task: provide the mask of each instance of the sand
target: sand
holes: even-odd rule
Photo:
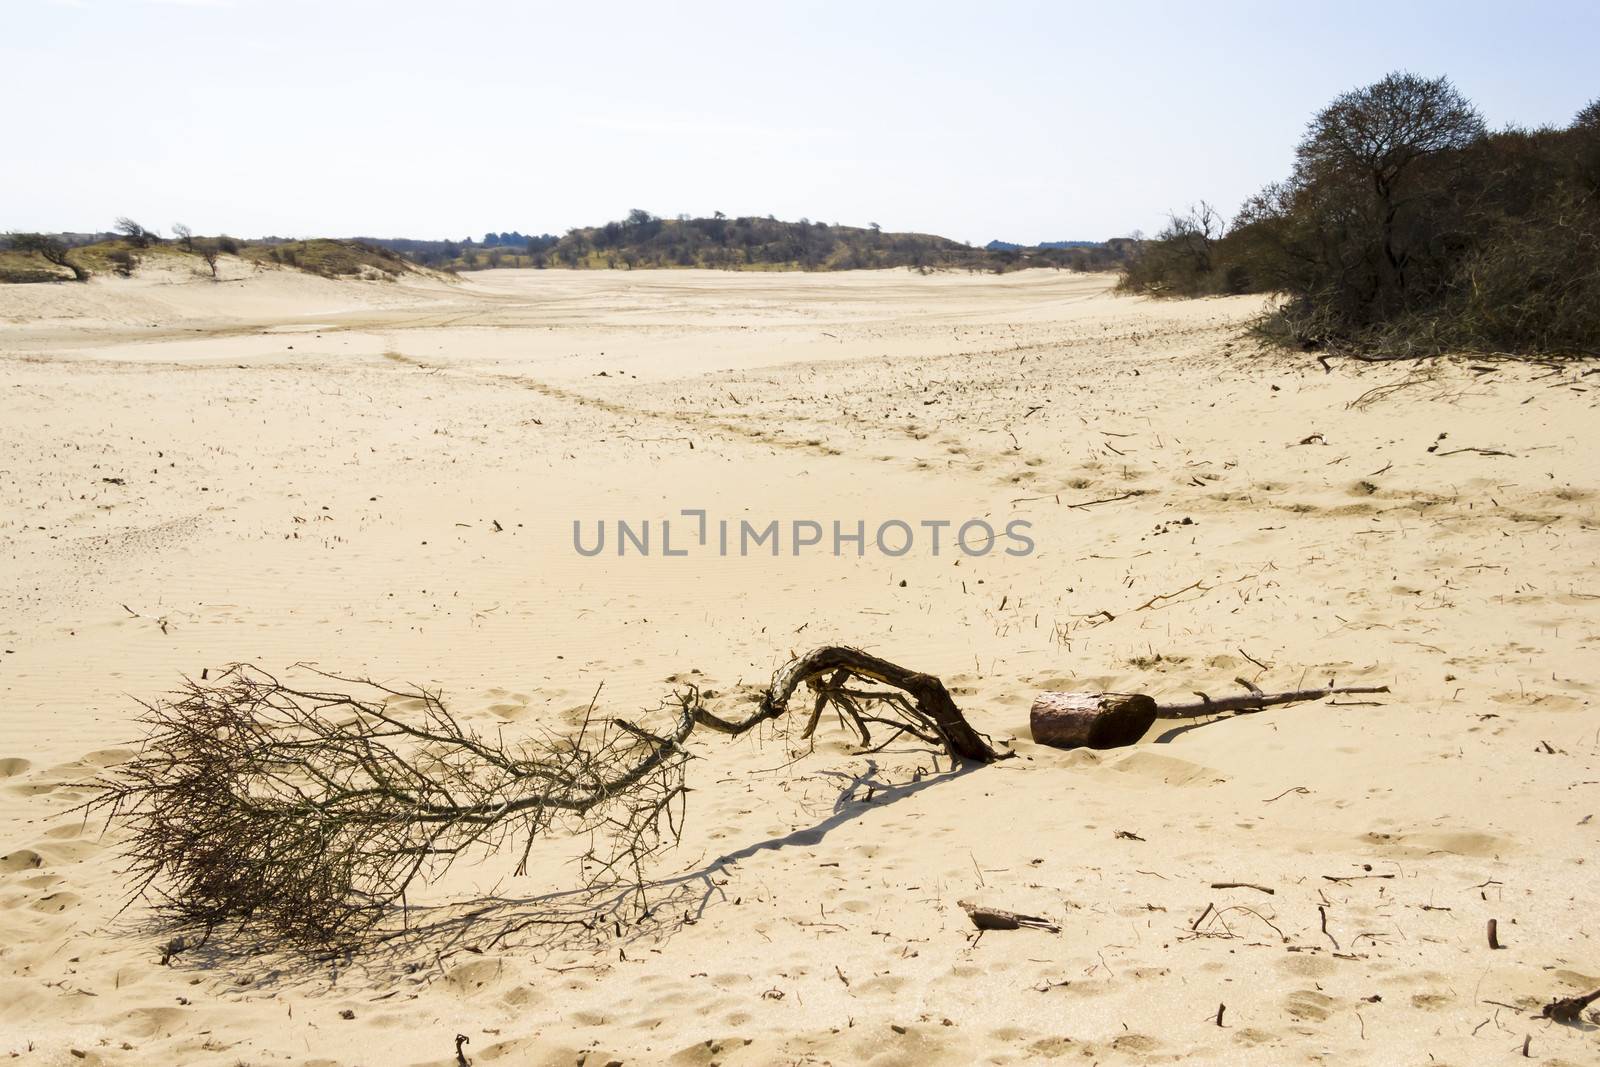
[[[0,1050],[26,1064],[454,1064],[457,1033],[473,1063],[967,1064],[1057,1059],[1086,1063],[1488,1063],[1530,1054],[1544,1063],[1593,1063],[1596,1034],[1533,1018],[1546,1000],[1600,987],[1600,735],[1594,381],[1583,369],[1464,360],[1380,367],[1256,351],[1242,333],[1255,298],[1160,303],[1111,295],[1107,277],[1041,272],[1004,275],[487,272],[459,281],[338,282],[232,264],[220,284],[175,273],[0,291]],[[69,813],[94,775],[132,752],[141,700],[237,659],[288,673],[295,662],[441,688],[464,720],[507,735],[569,728],[597,691],[608,712],[639,716],[687,678],[733,701],[806,646],[851,643],[944,678],[971,719],[1019,758],[964,771],[912,744],[865,756],[833,725],[800,760],[774,735],[696,738],[685,839],[661,860],[654,917],[627,929],[516,925],[570,905],[572,843],[541,844],[522,878],[505,856],[457,867],[428,893],[433,904],[495,894],[481,917],[359,957],[313,960],[232,930],[160,964],[174,930],[125,896],[115,837]],[[572,521],[679,519],[684,508],[738,521],[1029,520],[1033,554],[782,555],[579,556]],[[1040,689],[1135,690],[1174,700],[1234,691],[1241,675],[1271,690],[1325,682],[1390,685],[1393,693],[1156,729],[1135,749],[1066,753],[1031,743],[1027,708]],[[957,899],[1049,915],[1062,929],[973,934]]]

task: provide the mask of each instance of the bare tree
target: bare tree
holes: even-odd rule
[[[203,259],[210,271],[213,280],[217,279],[219,259],[222,250],[219,241],[203,239],[193,244],[192,248]]]
[[[139,223],[128,217],[124,216],[117,219],[114,224],[113,230],[124,237],[130,244],[137,248],[146,248],[159,240],[159,235],[152,231],[146,229]]]
[[[1480,114],[1446,77],[1430,79],[1398,71],[1371,85],[1342,94],[1313,119],[1296,153],[1302,177],[1347,175],[1370,184],[1378,206],[1383,255],[1397,287],[1404,290],[1407,253],[1395,243],[1396,219],[1405,201],[1403,178],[1420,160],[1447,151],[1463,149],[1484,136],[1485,126]]]
[[[89,272],[70,258],[67,248],[58,238],[38,233],[9,233],[6,238],[11,249],[22,252],[37,254],[47,262],[71,271],[75,281],[84,282],[90,277]]]
[[[1226,221],[1217,209],[1207,201],[1202,200],[1182,215],[1175,213],[1169,214],[1169,223],[1158,239],[1171,242],[1176,250],[1188,259],[1194,274],[1208,274],[1213,269],[1212,256],[1214,245],[1225,236],[1227,228]]]
[[[194,243],[192,230],[185,224],[178,222],[172,225],[173,233],[179,240],[185,251],[192,252],[196,251]]]
[[[407,891],[418,878],[438,873],[462,856],[519,841],[524,870],[534,841],[556,830],[592,833],[590,882],[645,886],[644,862],[679,838],[687,795],[685,742],[697,726],[737,735],[785,715],[796,689],[808,684],[816,695],[801,737],[810,737],[830,706],[867,746],[874,726],[888,731],[878,747],[906,735],[966,760],[990,762],[1004,757],[969,726],[940,680],[850,648],[824,647],[788,663],[745,718],[726,719],[707,709],[695,687],[677,693],[660,707],[664,720],[653,726],[588,713],[575,736],[511,742],[484,737],[452,716],[438,693],[323,675],[352,689],[351,693],[296,689],[253,667],[235,666],[207,685],[191,682],[171,698],[146,705],[147,736],[138,757],[109,774],[91,804],[122,825],[138,893],[153,892],[181,917],[209,925],[252,920],[295,940],[321,944],[355,939],[396,907],[404,911]]]

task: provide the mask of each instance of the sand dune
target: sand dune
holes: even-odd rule
[[[0,289],[0,813],[0,1047],[23,1063],[454,1064],[457,1033],[474,1063],[1299,1063],[1483,1063],[1530,1054],[1546,1063],[1592,1063],[1596,1034],[1532,1018],[1546,1000],[1599,987],[1600,828],[1595,380],[1580,369],[1465,360],[1373,367],[1256,351],[1241,332],[1254,298],[1162,303],[1111,296],[1107,278],[1042,272],[1004,275],[485,272],[462,282],[359,283],[236,269],[222,285],[180,276]],[[584,906],[570,843],[548,842],[521,878],[509,856],[455,869],[428,893],[424,932],[363,957],[310,960],[232,931],[159,962],[175,931],[123,898],[115,837],[69,813],[96,773],[130,753],[141,699],[236,659],[283,671],[297,662],[441,688],[480,729],[531,732],[570,726],[596,692],[617,713],[651,707],[689,674],[728,703],[805,646],[852,643],[944,678],[971,719],[1020,758],[969,771],[908,744],[865,756],[833,729],[800,761],[776,737],[698,738],[684,843],[663,859],[654,918],[630,928],[527,925]],[[1031,521],[1033,555],[579,556],[571,522],[679,519],[684,508],[732,519]],[[1306,683],[1389,684],[1393,694],[1157,728],[1133,750],[1065,753],[1030,743],[1027,707],[1039,689],[1137,690],[1172,699],[1230,690],[1238,674],[1274,689]],[[973,933],[958,898],[1048,915],[1062,930]],[[468,919],[456,904],[494,892],[489,910]]]

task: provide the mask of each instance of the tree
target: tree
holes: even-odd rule
[[[218,278],[218,263],[221,250],[220,242],[206,240],[191,245],[192,249],[198,253],[209,268],[213,280]]]
[[[192,253],[196,251],[191,229],[180,221],[172,225],[173,232],[180,242],[184,250]]]
[[[148,230],[131,218],[124,216],[117,219],[114,224],[114,232],[120,234],[132,245],[137,248],[146,248],[159,240],[159,236],[153,231]]]
[[[12,233],[7,235],[8,243],[13,250],[38,255],[50,264],[70,270],[75,281],[84,282],[90,277],[89,272],[71,259],[65,246],[58,238],[38,233]]]
[[[1445,77],[1429,79],[1398,71],[1371,85],[1344,93],[1315,116],[1297,150],[1297,178],[1304,182],[1353,180],[1370,184],[1376,203],[1379,240],[1391,283],[1403,293],[1410,250],[1397,241],[1398,217],[1414,198],[1406,179],[1420,161],[1441,153],[1463,149],[1486,135],[1482,117]]]

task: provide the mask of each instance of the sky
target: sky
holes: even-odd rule
[[[768,215],[941,234],[968,242],[1097,239],[1159,229],[1167,213],[1204,198],[1231,212],[1250,192],[1287,173],[1306,120],[1337,94],[1399,69],[1451,77],[1493,126],[1563,124],[1600,91],[1600,6],[1590,2],[1310,3],[1030,3],[1005,0],[699,3],[505,0],[0,0],[0,230],[100,231],[124,214],[164,233],[180,220],[202,234],[459,238],[509,230],[559,233],[645,209],[660,215]]]

